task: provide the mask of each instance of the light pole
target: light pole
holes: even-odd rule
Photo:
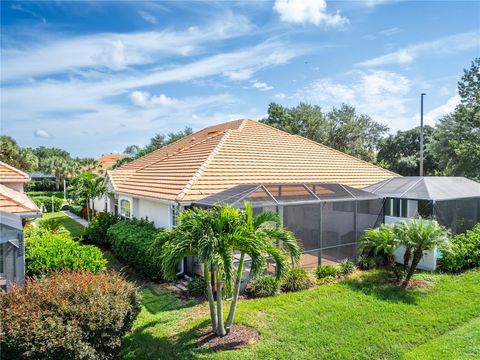
[[[420,126],[420,174],[418,175],[423,176],[424,174],[423,164],[424,152],[424,130],[423,113],[423,109],[424,97],[427,93],[421,93],[421,105]]]

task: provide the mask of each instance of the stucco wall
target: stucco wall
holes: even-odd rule
[[[151,221],[153,221],[156,227],[161,228],[171,228],[171,220],[170,205],[165,204],[158,202],[151,201],[144,199],[138,199],[138,213],[134,212],[134,216],[138,218],[147,218]]]

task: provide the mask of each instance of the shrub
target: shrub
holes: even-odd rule
[[[282,290],[287,292],[291,292],[303,290],[313,287],[315,283],[310,274],[303,269],[299,268],[293,268],[288,271],[285,275],[282,280]]]
[[[79,205],[63,205],[61,209],[62,210],[68,210],[70,211],[76,215],[80,217],[82,217],[82,211],[83,207]]]
[[[68,232],[68,231],[62,223],[57,219],[53,218],[48,218],[50,219],[39,219],[37,223],[39,227],[48,231],[52,233],[63,233]]]
[[[348,259],[346,259],[339,263],[339,269],[341,274],[346,275],[351,274],[355,269],[355,263]]]
[[[334,277],[338,276],[340,271],[337,267],[330,265],[321,265],[316,268],[315,273],[318,279],[324,278],[329,276]]]
[[[0,346],[2,350],[2,358],[9,359],[113,359],[118,357],[121,346],[121,339],[131,328],[133,322],[140,310],[140,298],[136,288],[114,273],[93,274],[89,272],[79,272],[67,273],[59,272],[47,277],[27,279],[24,289],[15,286],[11,292],[0,294],[0,314],[4,325],[0,330]]]
[[[322,278],[320,278],[317,280],[317,284],[320,285],[329,284],[335,282],[336,278],[335,276],[326,276]]]
[[[32,197],[33,202],[40,208],[43,204],[47,213],[50,212],[60,211],[62,207],[64,200],[61,198],[53,196],[34,196],[36,197]],[[53,204],[54,208],[52,208],[52,198],[53,200]]]
[[[187,286],[189,296],[196,297],[202,297],[202,298],[206,297],[207,291],[206,283],[204,278],[202,277],[194,277],[188,281]]]
[[[449,272],[457,272],[474,267],[480,267],[480,224],[478,224],[471,230],[469,230],[465,233],[456,235],[451,239],[450,244],[440,247],[442,253],[442,257],[440,261],[440,269]]]
[[[275,296],[279,294],[281,284],[274,276],[268,275],[259,276],[249,283],[248,292],[251,296],[256,298],[263,297]]]
[[[116,254],[118,258],[143,274],[153,280],[162,280],[162,275],[160,254],[161,256],[161,248],[165,240],[161,232],[155,228],[152,222],[142,219],[134,219],[127,221],[121,221],[111,226],[106,233],[109,239],[112,251]]]
[[[108,229],[113,225],[119,222],[121,217],[117,216],[119,215],[102,212],[101,213],[97,213],[95,217],[90,221],[89,225],[85,228],[85,233],[90,239],[99,244],[110,245],[108,240],[107,233]]]
[[[359,259],[357,265],[359,269],[363,270],[367,270],[372,269],[376,267],[376,263],[374,258],[366,255],[362,255]]]
[[[55,234],[41,228],[25,230],[25,266],[27,275],[37,275],[47,273],[53,270],[88,270],[95,273],[106,268],[107,261],[103,256],[102,252],[97,247],[89,245],[83,245],[73,240],[71,236],[68,232]]]

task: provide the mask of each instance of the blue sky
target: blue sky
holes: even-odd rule
[[[243,117],[262,118],[271,101],[291,107],[301,101],[319,105],[326,110],[345,102],[390,127],[390,132],[414,127],[419,115],[419,93],[427,92],[425,107],[426,122],[432,124],[441,116],[451,111],[459,101],[456,92],[457,82],[463,71],[480,52],[480,2],[423,1],[419,2],[373,0],[360,2],[309,0],[279,0],[255,2],[178,2],[129,2],[125,1],[69,2],[1,1],[1,132],[13,137],[23,146],[53,146],[66,149],[74,156],[96,157],[104,153],[123,151],[130,144],[146,144],[155,133],[181,130],[187,125],[196,130],[209,125]]]

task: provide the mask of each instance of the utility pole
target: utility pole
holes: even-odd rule
[[[420,126],[420,174],[418,175],[423,176],[424,174],[423,164],[424,156],[424,130],[423,111],[424,97],[427,93],[421,93],[421,105]]]

